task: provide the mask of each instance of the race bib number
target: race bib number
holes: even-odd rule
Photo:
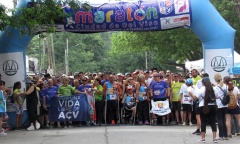
[[[154,93],[154,95],[160,95],[160,90],[155,90]]]
[[[190,100],[186,97],[184,97],[184,101],[188,101]]]
[[[115,95],[110,95],[110,100],[115,100],[117,96]]]

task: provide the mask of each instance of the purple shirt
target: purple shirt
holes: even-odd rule
[[[88,85],[81,85],[78,87],[78,91],[83,92],[85,92],[85,89],[88,88],[92,88],[90,84],[86,84]]]
[[[167,96],[165,95],[166,93],[167,88],[169,88],[169,84],[165,81],[158,82],[156,81],[152,84],[151,88],[153,91],[153,98],[164,98]]]

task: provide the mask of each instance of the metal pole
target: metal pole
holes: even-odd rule
[[[39,43],[39,69],[38,67],[39,73],[39,77],[41,77],[41,67],[42,63],[41,58],[41,54],[40,41],[40,34],[38,35]]]
[[[43,58],[42,62],[43,66],[42,67],[44,71],[45,69],[45,53],[46,47],[45,46],[46,38],[44,38],[43,43],[43,51],[42,58]]]
[[[53,38],[53,34],[51,34],[52,50],[52,57],[53,63],[52,61],[53,65],[52,63],[53,67],[53,75],[56,75],[56,71],[55,60],[55,56],[54,47]]]
[[[146,66],[146,71],[148,68],[148,57],[147,52],[145,52],[145,56]]]
[[[68,37],[66,40],[66,46],[65,55],[66,69],[66,73],[67,75],[69,71],[68,60]]]

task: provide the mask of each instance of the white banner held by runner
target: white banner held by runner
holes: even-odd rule
[[[169,107],[169,102],[168,100],[162,101],[158,101],[154,102],[152,99],[151,102],[152,108],[150,112],[154,114],[156,114],[160,116],[163,116],[168,114],[171,113],[171,109]]]
[[[214,74],[217,73],[219,73],[223,76],[221,77],[229,76],[228,70],[233,66],[233,50],[231,49],[205,49],[205,57],[204,61],[205,67],[205,72],[209,74],[210,79],[213,84],[216,84],[214,78]]]

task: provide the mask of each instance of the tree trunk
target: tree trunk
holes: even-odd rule
[[[235,7],[237,13],[239,18],[240,18],[240,1],[238,0],[233,0]]]

